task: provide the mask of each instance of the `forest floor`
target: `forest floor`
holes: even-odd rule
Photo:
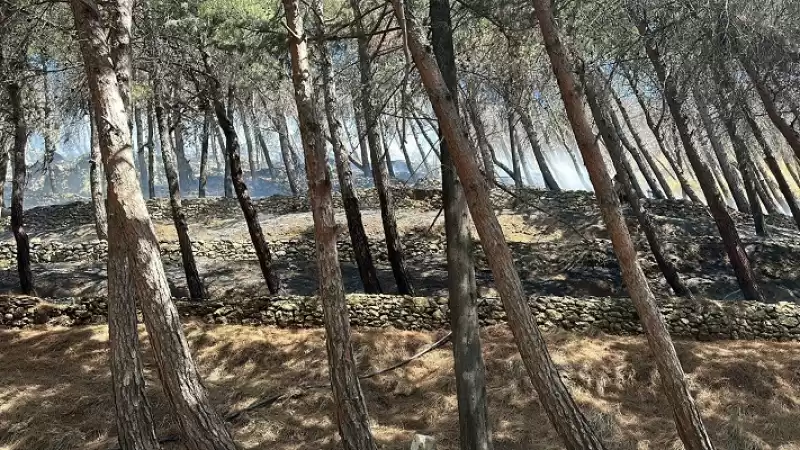
[[[185,330],[214,404],[221,413],[238,410],[260,399],[287,392],[291,397],[241,415],[228,424],[242,449],[313,450],[338,448],[330,389],[302,387],[327,383],[327,367],[322,330],[284,330],[267,327],[217,326],[189,323]],[[0,450],[109,449],[115,447],[115,429],[105,325],[75,328],[0,330]],[[701,342],[677,341],[676,346],[692,390],[717,448],[729,450],[800,450],[800,389],[798,385],[800,344],[749,341]],[[609,449],[666,450],[681,448],[644,338],[555,332],[546,334],[548,345],[567,385]],[[436,436],[441,450],[457,450],[458,419],[450,347],[449,343],[396,370],[362,381],[379,449],[406,450],[415,432]],[[487,370],[489,406],[496,450],[554,450],[562,447],[541,408],[506,326],[485,328],[483,335]],[[444,333],[358,329],[354,334],[354,348],[362,374],[402,361],[436,341]],[[149,396],[160,436],[173,436],[178,431],[167,410],[144,334]],[[183,449],[179,443],[169,443],[165,449]]]

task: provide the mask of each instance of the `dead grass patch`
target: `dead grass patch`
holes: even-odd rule
[[[114,416],[107,359],[107,328],[100,327],[0,330],[0,450],[106,449],[113,444]],[[800,343],[742,342],[677,342],[677,347],[699,405],[718,448],[731,450],[800,449],[800,392],[797,381],[800,363],[796,357]],[[586,416],[612,449],[653,450],[681,448],[645,341],[639,337],[588,336],[559,332],[546,335],[554,358]],[[191,323],[185,328],[213,401],[221,412],[241,408],[260,398],[308,384],[325,383],[328,375],[322,330],[283,330],[265,327],[211,326]],[[451,351],[449,345],[395,371],[362,382],[381,449],[405,449],[414,431],[436,435],[441,449],[457,449],[457,415]],[[561,447],[536,398],[506,327],[486,328],[484,338],[488,375],[488,393],[497,449],[557,449]],[[337,448],[337,439],[329,391],[320,389],[241,416],[229,425],[243,449],[315,450]],[[356,331],[354,346],[361,370],[366,373],[408,357],[443,334],[389,330]],[[174,433],[175,425],[167,414],[149,351],[146,356],[151,401],[161,434]]]

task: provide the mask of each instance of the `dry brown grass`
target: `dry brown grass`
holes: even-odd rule
[[[113,444],[114,417],[107,363],[107,332],[105,326],[66,329],[0,330],[0,450],[106,449]],[[678,351],[705,419],[719,450],[800,449],[800,390],[797,386],[800,344],[758,342],[678,343]],[[547,336],[554,358],[586,415],[613,449],[681,449],[644,340],[636,337],[586,336],[556,332]],[[322,331],[188,324],[186,330],[213,400],[221,411],[242,407],[257,399],[307,383],[325,382],[327,372]],[[450,348],[445,346],[396,371],[362,383],[381,449],[404,449],[415,431],[435,435],[442,449],[457,449],[457,414]],[[485,330],[485,354],[487,359],[490,407],[497,449],[557,449],[561,447],[540,408],[506,327],[496,327]],[[329,393],[323,389],[246,414],[230,425],[242,449],[310,450],[335,448],[337,439]],[[386,330],[363,330],[355,334],[355,345],[361,371],[389,366],[436,340],[442,334]],[[160,434],[175,432],[174,423],[169,419],[148,352],[147,377]]]

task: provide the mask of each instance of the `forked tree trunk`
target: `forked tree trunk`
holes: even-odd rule
[[[155,127],[154,118],[155,114],[153,110],[152,102],[148,102],[147,116],[148,138],[148,162],[147,164],[149,177],[148,178],[148,197],[152,199],[156,197],[155,190],[155,173],[154,169],[155,163],[155,159],[154,155],[155,151]],[[98,149],[98,155],[99,153],[99,147]]]
[[[781,133],[790,147],[794,152],[796,157],[800,159],[800,133],[796,130],[783,118],[774,101],[772,95],[758,71],[751,61],[746,57],[740,57],[739,59],[762,101],[765,110],[768,116],[775,126]]]
[[[622,274],[629,294],[637,311],[657,366],[664,389],[676,421],[678,434],[688,450],[709,450],[713,448],[689,389],[688,383],[662,316],[638,259],[634,245],[621,212],[618,198],[614,193],[610,178],[601,159],[600,150],[589,122],[584,114],[583,103],[573,77],[566,50],[560,41],[549,0],[533,0],[534,9],[567,114],[594,186],[601,212],[622,270]]]
[[[613,124],[611,107],[603,107],[608,101],[607,97],[608,93],[603,91],[596,75],[593,80],[591,74],[581,74],[585,76],[583,82],[586,97],[596,124],[605,142],[615,169],[622,184],[629,202],[641,226],[654,257],[665,279],[676,295],[692,299],[692,293],[683,282],[677,269],[664,250],[662,242],[650,215],[646,211],[632,184],[633,172],[630,166],[622,163],[625,161],[623,148],[618,133]]]
[[[206,103],[203,108],[204,110],[204,117],[201,134],[201,144],[200,167],[199,173],[198,196],[200,198],[206,198],[206,193],[209,145],[213,145],[213,143],[211,134],[213,129],[214,123],[211,111],[209,106]]]
[[[237,134],[233,124],[228,116],[228,112],[223,104],[219,83],[216,79],[210,79],[212,101],[217,119],[225,135],[226,145],[226,153],[228,164],[231,169],[231,179],[241,208],[247,224],[248,229],[260,266],[262,273],[271,294],[278,294],[281,289],[280,279],[272,267],[272,256],[259,221],[257,212],[248,191],[242,172],[240,157],[240,147]],[[229,92],[227,101],[232,101],[233,95]]]
[[[387,247],[387,254],[397,286],[399,295],[413,295],[414,291],[407,272],[403,247],[397,227],[395,212],[395,202],[389,186],[388,166],[382,157],[389,150],[382,145],[378,131],[380,127],[379,117],[373,105],[373,87],[369,39],[365,33],[360,2],[356,0],[349,0],[355,16],[359,19],[354,21],[354,28],[358,36],[358,53],[361,90],[361,109],[364,115],[367,140],[370,151],[370,159],[374,184],[379,198],[383,228]]]
[[[548,351],[543,337],[535,322],[523,291],[519,276],[514,267],[513,259],[492,206],[475,154],[469,143],[457,107],[432,55],[428,53],[426,45],[421,41],[422,33],[401,0],[393,0],[395,14],[406,30],[406,41],[447,141],[449,151],[463,186],[468,205],[508,317],[508,323],[514,334],[519,349],[540,401],[566,447],[571,450],[600,449],[604,448],[568,392]]]
[[[750,203],[744,190],[744,182],[732,159],[722,144],[716,132],[714,123],[711,118],[708,106],[701,93],[694,89],[693,95],[702,122],[712,148],[719,162],[720,168],[739,211],[745,213],[750,212]]]
[[[94,109],[90,102],[89,107],[90,141],[89,180],[96,236],[101,240],[108,240],[108,235],[106,205],[103,193],[101,177],[101,170],[102,166],[100,145],[98,140],[97,127]]]
[[[286,123],[286,116],[281,113],[276,113],[270,117],[277,132],[279,139],[279,143],[281,150],[282,159],[287,176],[288,183],[292,194],[296,196],[300,194],[299,181],[297,178],[297,168],[291,155],[292,151],[290,146],[288,130]]]
[[[14,157],[11,204],[11,230],[15,238],[17,250],[16,259],[21,291],[24,295],[34,295],[33,277],[31,269],[29,236],[24,228],[24,193],[27,175],[26,154],[28,131],[23,104],[22,89],[18,81],[13,80],[7,83],[6,89],[10,106],[10,120],[14,130]]]
[[[180,188],[185,191],[189,190],[193,176],[191,167],[187,158],[185,148],[185,141],[183,120],[179,106],[177,105],[173,107],[173,115],[172,113],[174,140],[175,144],[174,148],[178,167]]]
[[[447,248],[448,288],[455,372],[459,417],[459,441],[461,450],[491,450],[493,446],[486,394],[485,365],[482,354],[477,305],[477,290],[475,276],[471,234],[469,228],[469,213],[463,188],[450,155],[447,140],[442,136],[441,148],[442,192]],[[449,0],[432,0],[430,4],[431,44],[443,78],[451,95],[453,107],[458,108],[458,85]]]
[[[212,408],[207,398],[182,330],[179,314],[171,299],[154,229],[141,193],[134,167],[130,133],[125,110],[107,42],[106,29],[97,9],[82,1],[76,0],[71,3],[96,117],[103,117],[98,123],[98,136],[108,179],[109,231],[108,270],[109,330],[112,352],[112,374],[121,440],[125,449],[157,449],[160,445],[156,441],[146,402],[138,350],[135,306],[140,305],[153,348],[160,379],[171,407],[171,411],[181,430],[183,443],[192,450],[235,450],[235,445],[221,418]],[[119,9],[119,4],[111,3],[110,7]]]
[[[354,99],[352,103],[354,115],[354,120],[356,127],[356,131],[358,135],[358,143],[361,155],[362,170],[364,177],[372,177],[370,159],[370,151],[368,146],[366,133],[365,130],[363,113],[359,105],[359,101]]]
[[[190,298],[194,301],[201,301],[206,297],[192,249],[192,243],[189,235],[188,224],[182,206],[178,171],[176,167],[176,159],[169,136],[167,116],[163,104],[163,86],[158,69],[154,69],[152,78],[153,84],[155,112],[160,139],[162,159],[170,198],[171,211],[179,243],[184,271]],[[153,43],[153,49],[158,44]]]
[[[322,85],[324,93],[326,119],[330,133],[343,204],[354,254],[364,290],[368,293],[381,293],[381,288],[370,250],[369,241],[363,225],[358,198],[353,187],[351,170],[343,141],[342,130],[343,126],[339,119],[339,111],[332,65],[331,56],[326,43],[322,42],[317,46],[320,62],[320,70],[322,74]],[[315,0],[314,7],[317,12],[317,17],[322,17],[322,4]],[[324,33],[324,25],[318,22],[316,31],[320,34]]]
[[[292,76],[305,157],[309,194],[314,223],[319,287],[319,293],[323,306],[328,363],[339,432],[344,450],[376,450],[377,446],[371,433],[367,408],[361,389],[352,348],[348,313],[337,249],[337,227],[334,216],[332,194],[332,183],[326,161],[326,143],[321,122],[316,110],[305,34],[299,9],[299,0],[283,0],[289,34],[289,47],[292,63]],[[311,0],[319,21],[323,16],[321,0]],[[317,30],[321,35],[322,27],[318,26]],[[324,40],[320,45],[328,45]]]
[[[668,75],[660,54],[648,34],[647,23],[634,18],[635,23],[640,34],[644,38],[645,50],[649,59],[664,90],[663,93],[681,141],[700,184],[723,241],[726,252],[732,265],[740,287],[746,299],[762,301],[763,297],[756,283],[755,274],[751,266],[735,225],[718,190],[713,182],[713,175],[708,167],[701,158],[693,142],[686,118],[682,111],[677,89],[674,78]]]
[[[745,112],[745,118],[754,136],[765,154],[765,161],[776,180],[793,218],[800,230],[800,204],[795,194],[792,190],[785,175],[781,169],[771,145],[767,141],[760,127],[754,118],[748,106]]]
[[[627,128],[630,132],[638,149],[641,153],[657,180],[667,199],[675,199],[672,190],[663,172],[659,167],[654,157],[642,140],[641,136],[634,125],[622,101],[614,90],[611,88],[611,94],[617,106]]]

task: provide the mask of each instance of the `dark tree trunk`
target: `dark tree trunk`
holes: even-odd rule
[[[485,380],[485,366],[481,349],[481,342],[477,308],[477,294],[472,247],[472,240],[469,229],[469,213],[463,188],[450,155],[446,139],[441,135],[442,191],[447,249],[448,287],[456,383],[459,415],[459,441],[461,450],[491,450],[493,446],[487,404]],[[430,5],[430,15],[432,38],[431,44],[440,70],[449,90],[454,108],[458,108],[458,86],[451,20],[451,10],[449,0],[431,0]]]
[[[618,138],[620,144],[626,149],[633,159],[648,186],[653,197],[657,199],[661,199],[665,198],[665,194],[660,191],[660,187],[656,180],[654,175],[650,171],[647,163],[644,159],[638,148],[629,142],[613,110],[609,108],[609,116],[612,127]],[[630,172],[631,177],[635,177],[634,172]]]
[[[157,238],[139,187],[131,150],[131,137],[123,100],[107,43],[106,28],[97,9],[82,1],[76,0],[71,3],[96,116],[104,119],[97,121],[98,136],[108,183],[109,232],[108,269],[109,332],[111,343],[112,376],[122,447],[126,449],[157,449],[160,445],[156,441],[144,394],[144,385],[138,353],[135,306],[140,306],[152,345],[160,379],[171,407],[171,411],[182,432],[182,443],[194,450],[235,450],[235,446],[221,418],[211,407],[191,356],[176,307],[172,302],[159,251]],[[111,2],[109,7],[128,10],[124,14],[130,16],[131,5]]]
[[[97,238],[101,240],[108,240],[107,216],[101,178],[101,168],[102,166],[100,146],[97,133],[97,125],[95,119],[95,114],[93,106],[90,103],[89,108],[90,136],[90,149],[89,172],[90,195],[92,200],[94,221]]]
[[[49,81],[49,76],[47,72],[47,58],[42,55],[42,88],[44,96],[43,113],[44,130],[43,134],[44,146],[43,164],[44,178],[44,192],[55,193],[53,163],[59,140],[59,129],[54,109],[55,105]]]
[[[693,142],[687,121],[682,111],[677,89],[674,78],[668,74],[660,55],[648,34],[647,23],[643,21],[637,21],[636,25],[644,41],[646,53],[655,70],[657,78],[663,87],[665,99],[678,132],[681,141],[704,193],[711,213],[714,218],[741,289],[746,299],[762,301],[763,297],[756,283],[755,274],[751,266],[735,225],[718,190],[713,183],[713,175],[708,167],[702,160]]]
[[[379,155],[380,159],[380,163],[386,166],[388,173],[389,180],[396,179],[396,175],[394,170],[394,166],[392,162],[390,148],[390,140],[387,136],[387,130],[384,120],[378,119],[378,132],[381,142],[382,151]]]
[[[256,138],[263,155],[266,162],[270,177],[273,178],[275,177],[275,167],[271,157],[269,149],[263,136],[263,133],[258,125],[258,121],[255,115],[254,109],[251,109],[251,113],[250,113],[252,124]]]
[[[208,169],[208,160],[209,146],[213,144],[211,135],[214,125],[212,114],[210,107],[206,104],[204,107],[204,118],[202,127],[201,142],[200,168],[199,173],[198,198],[206,198],[207,173]]]
[[[472,92],[468,91],[466,96],[465,94],[466,109],[473,126],[476,135],[478,146],[481,152],[483,163],[483,171],[490,186],[496,182],[496,176],[494,168],[494,152],[488,139],[485,128],[480,115],[480,110],[475,100],[472,96]]]
[[[370,159],[370,150],[368,145],[364,122],[365,122],[364,116],[358,101],[355,98],[352,103],[353,104],[354,120],[356,127],[356,131],[358,135],[358,143],[361,155],[362,171],[365,177],[372,177]]]
[[[0,142],[2,144],[2,148],[0,148],[0,209],[5,209],[6,205],[5,194],[6,190],[8,167],[8,163],[10,158],[10,154],[13,150],[13,138],[11,144],[9,144],[5,141]]]
[[[507,124],[509,132],[510,153],[511,155],[514,183],[517,190],[523,189],[524,185],[521,170],[520,151],[521,151],[515,125],[516,122],[513,111],[509,109],[507,117]]]
[[[542,174],[545,186],[548,190],[557,191],[561,190],[554,176],[551,171],[539,142],[538,136],[531,118],[529,112],[517,106],[516,110],[521,123],[531,145],[533,153]]]
[[[183,119],[179,107],[176,105],[173,109],[173,113],[172,117],[173,121],[174,139],[175,144],[174,148],[177,160],[180,188],[184,191],[188,191],[192,182],[192,169],[186,156],[185,147],[185,141]]]
[[[712,148],[716,156],[723,174],[738,210],[744,213],[750,212],[750,203],[744,190],[744,182],[733,161],[719,139],[706,102],[700,93],[695,90],[694,97],[700,117]]]
[[[237,134],[233,124],[229,118],[228,112],[223,104],[218,81],[210,80],[213,105],[218,122],[224,133],[226,142],[226,159],[231,170],[231,179],[241,208],[247,224],[249,233],[260,265],[261,270],[271,294],[278,294],[281,289],[280,279],[272,268],[272,258],[268,243],[264,237],[257,211],[254,206],[245,183],[241,167],[240,156],[240,148]],[[228,101],[233,101],[234,95],[229,90]]]
[[[178,172],[176,168],[176,159],[169,136],[169,127],[167,117],[163,104],[162,81],[159,79],[160,75],[156,69],[153,74],[155,114],[160,138],[162,160],[169,192],[172,215],[178,238],[187,285],[191,301],[201,301],[206,297],[192,249],[192,244],[189,232],[187,220],[182,208],[180,184]]]
[[[137,151],[137,162],[139,173],[140,188],[143,193],[147,190],[148,180],[148,174],[145,154],[147,147],[147,145],[144,140],[144,127],[142,115],[144,112],[141,107],[136,107],[133,112],[135,120]]]
[[[644,143],[639,133],[633,123],[622,101],[614,90],[611,88],[611,94],[617,106],[627,128],[630,132],[638,149],[647,162],[648,165],[654,174],[661,188],[668,199],[675,199],[672,190],[663,172],[659,167],[655,159]]]
[[[277,113],[271,117],[271,118],[278,134],[282,157],[291,193],[296,196],[300,194],[299,183],[297,176],[298,171],[292,156],[292,152],[289,140],[288,128],[286,124],[286,115]]]
[[[514,267],[512,255],[491,204],[488,191],[474,152],[469,143],[458,109],[433,57],[421,40],[422,32],[414,20],[404,20],[411,15],[409,10],[405,10],[401,0],[393,0],[395,14],[408,31],[406,40],[448,144],[448,148],[463,186],[467,202],[507,314],[509,323],[539,400],[566,447],[571,450],[600,449],[604,448],[581,413],[560,377],[558,370],[547,350],[544,339],[535,322],[523,291],[519,276]]]
[[[294,89],[305,156],[309,195],[314,223],[319,285],[319,293],[323,306],[328,362],[339,432],[344,450],[376,450],[377,446],[371,433],[367,409],[361,389],[352,348],[348,313],[337,249],[337,227],[334,216],[332,196],[332,183],[326,161],[326,144],[321,121],[316,110],[305,34],[299,9],[299,0],[283,0],[289,34],[289,49],[291,54]],[[323,15],[321,0],[312,0],[314,11],[321,23]],[[317,27],[318,34],[322,33],[322,27],[320,23]],[[323,41],[321,45],[328,45]]]
[[[409,124],[413,138],[419,152],[427,174],[432,173],[431,168],[427,161],[428,152],[425,151],[419,138],[419,134],[414,126],[415,122],[413,120],[408,122]]]
[[[153,110],[152,102],[148,102],[147,120],[148,134],[148,162],[147,164],[149,177],[148,178],[148,195],[150,199],[155,198],[155,173],[154,169],[155,163],[154,164],[155,142],[155,130],[154,116],[155,114]]]
[[[412,177],[416,171],[416,169],[413,165],[410,158],[407,147],[406,142],[407,135],[404,128],[403,121],[405,120],[394,120],[395,127],[398,139],[399,145],[403,154],[405,163],[410,177]]]
[[[256,180],[256,170],[254,158],[255,147],[253,141],[253,134],[250,125],[248,121],[247,114],[243,106],[240,105],[240,117],[247,147],[248,159],[248,164],[252,182]]]
[[[339,119],[339,106],[336,96],[335,80],[333,74],[331,56],[326,43],[318,44],[318,49],[324,94],[326,119],[330,133],[343,204],[354,254],[359,270],[360,277],[366,293],[380,293],[381,289],[376,270],[370,250],[369,241],[364,228],[360,211],[359,201],[352,184],[352,176],[342,137],[342,124]],[[324,28],[322,24],[317,24],[318,32],[322,33]],[[321,10],[321,4],[316,0],[314,5]],[[322,149],[324,153],[324,141]]]
[[[15,238],[17,250],[16,259],[21,291],[25,295],[34,295],[33,277],[31,269],[29,237],[24,227],[24,211],[23,206],[27,175],[26,158],[26,151],[28,135],[28,130],[26,122],[22,96],[22,90],[18,81],[14,80],[7,83],[6,89],[10,106],[10,120],[14,129],[14,158],[11,205],[11,230]]]
[[[384,153],[388,153],[388,149],[384,149],[378,131],[380,127],[379,117],[373,105],[373,86],[369,45],[369,39],[366,35],[362,20],[361,6],[358,0],[349,0],[355,15],[359,19],[355,21],[355,30],[358,35],[358,51],[361,92],[361,109],[364,114],[367,140],[370,151],[370,159],[374,184],[378,194],[381,212],[384,233],[387,247],[387,254],[398,289],[398,293],[402,295],[413,295],[414,291],[406,269],[403,246],[397,228],[395,213],[395,202],[389,186],[387,165],[382,157]]]

